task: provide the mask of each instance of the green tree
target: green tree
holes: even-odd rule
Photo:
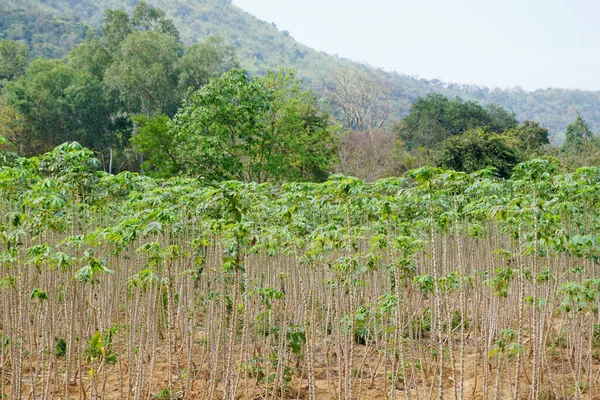
[[[84,42],[78,45],[68,54],[67,58],[69,65],[75,69],[88,72],[101,81],[103,80],[106,69],[109,67],[113,60],[113,55],[110,50],[110,46],[105,43],[102,38],[97,35],[92,31],[90,31]]]
[[[24,74],[18,80],[8,83],[5,90],[7,104],[17,110],[23,119],[24,129],[31,132],[26,143],[16,143],[27,154],[37,154],[68,141],[77,141],[98,151],[110,147],[112,138],[110,132],[112,128],[111,107],[104,94],[102,83],[89,73],[77,70],[59,60],[36,59],[27,68]]]
[[[568,126],[565,135],[565,140],[560,149],[554,149],[554,155],[560,158],[564,166],[567,170],[572,171],[580,167],[600,164],[600,137],[594,135],[588,125],[579,114],[575,121]]]
[[[505,136],[493,133],[486,133],[482,128],[468,130],[463,134],[452,137],[441,143],[434,158],[436,165],[443,168],[467,172],[469,173],[490,167],[495,168],[497,175],[504,178],[510,177],[513,167],[518,164],[519,160],[517,153],[508,144]]]
[[[411,107],[410,113],[396,125],[395,129],[400,138],[408,149],[415,149],[421,147],[432,148],[437,144],[452,136],[460,135],[470,129],[477,128],[485,128],[490,131],[500,133],[507,129],[515,127],[518,123],[513,114],[508,113],[497,105],[493,105],[486,109],[476,102],[470,101],[464,101],[459,98],[452,100],[441,94],[431,94],[424,98],[418,98]]]
[[[7,104],[13,107],[21,114],[38,137],[25,147],[34,154],[49,150],[58,144],[68,140],[67,135],[76,129],[73,123],[72,114],[72,108],[68,101],[66,91],[75,79],[76,71],[69,67],[61,61],[53,60],[37,59],[30,64],[24,75],[17,80],[8,84],[5,89],[5,95]]]
[[[130,22],[130,17],[126,12],[119,10],[108,9],[105,14],[105,21],[102,30],[102,34],[107,43],[107,45],[111,53],[118,51],[118,49],[123,40],[133,32]]]
[[[193,90],[197,90],[208,83],[211,78],[218,76],[234,68],[239,68],[234,46],[226,45],[222,39],[211,36],[207,41],[190,46],[185,48],[185,52],[183,56],[179,61],[179,69],[181,72],[179,78],[179,88],[183,90],[190,88]]]
[[[138,164],[137,157],[128,147],[133,127],[131,115],[174,115],[190,88],[196,90],[237,64],[234,49],[216,37],[189,47],[185,51],[173,22],[165,17],[165,13],[140,1],[134,9],[132,16],[123,11],[108,9],[101,36],[90,29],[84,42],[76,46],[65,61],[37,59],[25,69],[27,58],[22,44],[8,41],[2,42],[3,56],[0,66],[4,72],[0,80],[11,79],[6,89],[6,115],[1,122],[3,132],[15,143],[22,154],[35,155],[48,150],[66,141],[76,141],[99,152],[106,171],[113,171],[113,160],[116,156],[118,169],[125,166],[134,167]]]
[[[14,80],[20,77],[24,73],[29,60],[29,49],[25,43],[8,40],[0,40],[0,87],[2,87],[2,82]]]
[[[519,149],[519,151],[525,155],[530,156],[539,155],[541,149],[550,143],[547,129],[541,126],[538,122],[530,121],[526,121],[522,124],[504,131],[504,135],[515,140],[513,147]]]
[[[397,124],[395,128],[400,138],[408,149],[413,149],[421,147],[431,147],[440,142],[446,139],[449,134],[445,121],[447,119],[446,115],[446,111],[449,107],[450,100],[445,96],[437,94],[431,94],[425,98],[419,98],[413,103],[409,114]]]
[[[143,167],[148,169],[152,174],[160,176],[169,176],[174,175],[183,170],[184,166],[180,164],[181,160],[177,153],[179,151],[177,138],[173,130],[169,130],[169,118],[164,115],[159,115],[152,117],[141,115],[133,118],[136,127],[135,133],[130,140],[135,150],[144,155],[144,163]]]
[[[119,95],[129,113],[140,113],[153,115],[162,113],[172,115],[176,110],[180,101],[180,96],[177,90],[179,75],[177,63],[183,47],[174,37],[156,32],[148,31],[146,32],[133,32],[122,42],[113,64],[107,69],[104,80],[108,88]]]
[[[144,1],[138,1],[131,16],[124,11],[115,9],[108,9],[105,14],[105,21],[102,29],[102,33],[111,52],[117,52],[122,42],[132,33],[136,31],[151,31],[164,34],[173,37],[176,41],[180,41],[180,34],[172,20],[166,18],[165,12],[158,8],[153,7]]]
[[[165,115],[173,116],[189,88],[196,90],[207,84],[210,79],[223,73],[238,65],[234,48],[215,37],[185,48],[180,41],[179,34],[173,22],[165,16],[165,12],[142,1],[136,4],[131,18],[126,12],[108,9],[103,30],[105,41],[104,49],[93,36],[77,49],[73,57],[73,64],[85,67],[90,71],[102,73],[106,85],[123,103],[128,114]]]
[[[564,151],[568,151],[574,148],[579,148],[592,139],[593,134],[590,129],[587,123],[578,115],[575,121],[567,126],[565,136],[565,140],[562,147]]]
[[[31,130],[26,121],[23,117],[15,108],[8,105],[6,103],[2,97],[0,97],[0,137],[4,137],[9,142],[13,144],[20,144],[19,152],[23,154],[24,147],[30,142],[31,134]]]
[[[233,70],[212,81],[198,92],[194,93],[175,118],[172,133],[180,145],[177,152],[181,165],[185,165],[186,172],[202,175],[211,180],[236,179],[242,178],[246,170],[242,158],[252,154],[252,147],[261,139],[262,125],[270,106],[270,93],[264,90],[258,79],[248,79],[244,71]]]
[[[179,41],[180,35],[173,21],[167,18],[163,10],[151,6],[144,1],[139,1],[136,5],[132,16],[130,20],[130,25],[132,30],[143,31],[153,31],[171,36]]]
[[[255,159],[256,163],[263,172],[256,171],[257,180],[325,180],[333,163],[337,161],[337,151],[339,144],[339,126],[333,123],[329,115],[319,108],[315,95],[309,90],[303,90],[301,82],[296,77],[295,72],[287,70],[280,70],[276,72],[269,71],[261,80],[264,88],[274,93],[270,111],[267,116],[265,125],[263,129],[265,142],[261,144]]]
[[[516,128],[519,124],[516,118],[515,113],[509,112],[504,108],[497,104],[490,104],[485,108],[491,119],[490,129],[494,132],[501,133],[509,129]]]
[[[140,129],[134,141],[140,151],[144,150],[148,160],[156,160],[166,151],[151,144],[156,136],[163,138],[161,143],[175,144],[175,151],[169,150],[170,165],[159,164],[155,169],[170,172],[178,169],[189,174],[203,176],[211,180],[236,179],[262,182],[288,179],[307,180],[324,179],[331,164],[335,159],[337,144],[336,125],[332,124],[328,115],[319,110],[316,99],[309,91],[303,90],[300,83],[290,71],[269,72],[265,77],[248,78],[243,70],[232,70],[193,94],[171,123],[168,135],[156,134],[160,129]]]

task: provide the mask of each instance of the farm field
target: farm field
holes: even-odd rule
[[[366,183],[353,177],[333,176],[324,183],[257,184],[233,181],[214,183],[180,177],[161,180],[126,172],[114,176],[99,171],[92,152],[72,142],[36,158],[16,158],[0,151],[0,397],[12,399],[600,399],[600,279],[598,275],[600,212],[600,168],[585,168],[563,175],[552,160],[539,159],[518,165],[509,181],[494,178],[491,169],[469,174],[424,167],[400,177]]]

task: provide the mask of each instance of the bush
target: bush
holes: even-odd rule
[[[437,166],[447,169],[453,169],[457,171],[472,172],[491,167],[495,169],[498,176],[505,178],[510,177],[513,167],[519,162],[519,158],[514,150],[508,145],[505,137],[497,134],[489,134],[480,129],[474,129],[468,131],[463,134],[450,138],[441,143],[435,156],[434,160]]]

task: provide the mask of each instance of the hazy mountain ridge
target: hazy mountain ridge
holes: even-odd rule
[[[212,35],[217,35],[236,46],[242,65],[253,73],[260,73],[264,70],[279,67],[296,69],[299,75],[320,94],[323,82],[332,72],[341,69],[357,69],[372,72],[390,88],[394,115],[400,117],[406,114],[413,100],[432,92],[488,103],[497,103],[514,112],[519,120],[534,120],[549,128],[555,141],[560,142],[567,124],[571,123],[579,112],[596,133],[600,128],[600,92],[562,89],[541,89],[529,92],[518,89],[493,89],[471,85],[452,84],[436,80],[419,79],[395,72],[388,72],[317,51],[297,42],[286,32],[280,31],[275,25],[260,20],[235,6],[228,0],[147,0],[148,3],[161,8],[173,19],[186,43],[192,43]],[[79,41],[83,40],[87,26],[96,26],[102,21],[106,8],[119,8],[130,10],[137,0],[123,2],[115,0],[30,0],[26,2],[10,0],[1,8],[3,15],[0,19],[0,38],[27,40],[36,55],[55,57],[63,55],[57,48],[62,47],[64,53]],[[23,15],[37,15],[39,18],[24,18]],[[49,30],[43,35],[44,26]]]

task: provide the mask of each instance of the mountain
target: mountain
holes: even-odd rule
[[[29,44],[32,54],[47,58],[62,58],[78,43],[85,39],[88,30],[91,26],[71,14],[56,13],[33,4],[18,2],[0,3],[0,39],[6,39],[23,41]]]
[[[220,36],[236,47],[242,65],[252,73],[259,74],[265,70],[279,67],[292,68],[318,93],[323,93],[323,83],[334,71],[351,70],[366,72],[376,77],[390,91],[391,109],[396,118],[406,115],[411,103],[418,97],[434,92],[452,97],[458,96],[466,100],[475,100],[485,104],[496,103],[515,113],[519,120],[534,120],[549,128],[554,142],[559,144],[563,139],[566,126],[580,114],[595,132],[600,131],[600,92],[549,88],[530,91],[519,89],[493,89],[477,86],[446,83],[438,80],[417,79],[400,73],[386,71],[314,50],[294,40],[288,32],[279,30],[275,25],[259,20],[232,4],[230,0],[146,0],[149,4],[163,9],[180,30],[182,39],[187,43],[194,43],[212,35]],[[76,43],[83,40],[88,29],[97,27],[101,24],[106,8],[118,8],[130,11],[137,0],[7,0],[0,8],[0,38],[25,40],[33,50],[33,54],[48,57],[63,57]]]

